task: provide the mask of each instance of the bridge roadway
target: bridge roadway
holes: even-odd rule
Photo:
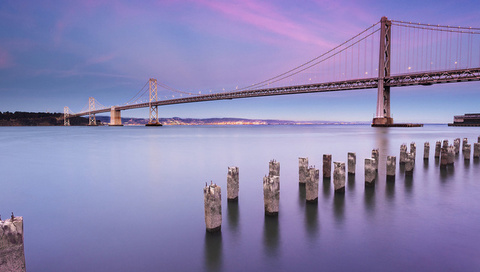
[[[156,106],[160,106],[176,104],[221,100],[227,100],[243,98],[280,95],[308,93],[368,89],[378,88],[379,78],[366,78],[332,82],[290,86],[248,90],[192,96],[188,97],[166,100],[162,100],[150,103],[149,102],[129,105],[115,106],[116,111]],[[386,86],[394,87],[420,85],[428,85],[444,83],[449,83],[473,81],[480,81],[480,68],[475,68],[471,69],[464,69],[403,74],[385,77],[384,84]],[[69,115],[69,118],[74,117],[100,113],[110,112],[111,108],[104,108],[92,111],[87,111]]]

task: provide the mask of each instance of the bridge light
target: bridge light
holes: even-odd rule
[[[409,66],[408,69],[409,70],[412,68]]]

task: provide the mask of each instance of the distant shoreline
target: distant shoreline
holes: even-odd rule
[[[231,118],[187,118],[173,117],[171,118],[159,118],[160,123],[165,126],[239,126],[246,125],[251,126],[260,125],[371,125],[370,121],[297,121],[285,120],[263,119]],[[21,112],[0,112],[0,126],[64,126],[63,113]],[[146,118],[133,118],[123,117],[121,123],[125,126],[143,126],[150,121]],[[88,118],[84,117],[75,117],[70,120],[71,125],[76,126],[84,126],[88,125]],[[110,118],[109,116],[97,116],[96,118],[98,125],[108,125]],[[447,123],[428,123],[424,125],[447,125]]]

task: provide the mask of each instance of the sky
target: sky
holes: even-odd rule
[[[130,100],[151,77],[178,90],[195,93],[208,90],[230,90],[252,84],[282,73],[327,51],[379,21],[382,16],[396,20],[445,25],[480,27],[479,0],[465,1],[342,1],[266,1],[248,0],[218,1],[214,0],[114,1],[91,0],[73,1],[21,1],[1,0],[0,5],[0,111],[63,112],[66,105],[74,112],[80,112],[88,103],[88,98],[93,97],[104,106],[120,105]],[[208,118],[223,117],[255,118],[262,119],[368,121],[374,117],[376,106],[376,89],[254,98],[184,104],[159,107],[160,117]],[[395,122],[452,122],[454,115],[480,111],[480,81],[455,84],[391,88],[391,111]],[[148,117],[148,108],[122,111],[122,117]],[[476,57],[475,61],[480,67],[480,58]],[[478,54],[480,47],[472,49]]]

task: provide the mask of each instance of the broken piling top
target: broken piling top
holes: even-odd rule
[[[413,156],[414,160],[416,156],[416,144],[415,142],[411,142],[410,145],[410,152]]]
[[[474,147],[473,156],[475,158],[479,158],[480,156],[480,143],[474,143]]]
[[[331,177],[331,173],[332,155],[330,154],[323,154],[323,177],[325,178],[329,178]]]
[[[460,145],[461,141],[460,143],[460,138],[458,138],[454,139],[453,147],[454,146],[455,148],[455,153],[458,154],[460,149]]]
[[[396,175],[396,157],[394,156],[387,156],[386,166],[387,172],[387,176],[391,176],[392,177]]]
[[[429,156],[429,152],[430,148],[429,142],[425,142],[424,145],[424,154],[423,158],[428,160]]]
[[[375,164],[374,159],[370,158],[366,158],[365,161],[365,171],[364,169],[365,175],[365,185],[368,186],[373,186],[375,182],[376,172],[374,162]]]
[[[231,201],[232,200],[236,200],[238,199],[239,189],[239,168],[237,167],[228,167],[227,184],[227,199]]]
[[[355,174],[356,162],[356,153],[350,152],[348,152],[348,174]]]
[[[378,171],[379,154],[379,153],[378,149],[373,149],[372,152],[372,158],[376,161],[374,162],[375,168],[375,170]]]
[[[455,147],[451,145],[447,147],[447,162],[449,165],[453,165],[454,164],[455,154]]]
[[[0,271],[26,271],[25,259],[24,250],[24,246],[23,221],[23,217],[19,216],[13,218],[13,220],[10,218],[4,221],[0,221]]]
[[[319,175],[319,169],[313,168],[315,167],[310,167],[308,170],[309,174],[307,178],[306,185],[306,201],[309,202],[316,202],[318,199],[318,195]]]
[[[222,219],[221,198],[221,187],[215,184],[209,184],[211,185],[206,185],[204,189],[204,196],[205,216],[206,230],[209,232],[215,232],[221,230]]]
[[[280,176],[280,163],[273,159],[269,163],[269,176]]]
[[[265,210],[265,214],[268,215],[277,215],[279,211],[279,205],[280,185],[279,176],[265,176],[263,179],[264,204]]]
[[[301,184],[305,184],[307,181],[309,173],[308,164],[308,158],[305,158],[299,157],[299,183]]]
[[[344,192],[345,190],[345,163],[343,162],[334,162],[334,178],[333,183],[334,181],[334,186],[335,192]]]
[[[402,144],[400,147],[400,164],[404,164],[406,160],[407,152],[407,146],[406,144]]]
[[[443,143],[442,147],[447,148],[448,146],[448,141],[446,138],[444,141],[443,139]]]
[[[467,143],[466,143],[464,147],[463,153],[464,155],[464,160],[470,160],[471,150],[471,145]]]
[[[440,157],[441,149],[441,141],[436,141],[435,150],[435,158],[439,158]]]
[[[462,145],[462,151],[466,150],[465,149],[465,145],[468,144],[468,138],[463,138]]]
[[[408,155],[407,156],[405,164],[405,174],[411,176],[413,173],[414,168],[415,164],[415,160],[414,153],[410,152],[406,154]]]
[[[447,166],[448,162],[448,152],[447,147],[442,147],[441,150],[440,162],[440,166],[441,168],[445,168]]]

